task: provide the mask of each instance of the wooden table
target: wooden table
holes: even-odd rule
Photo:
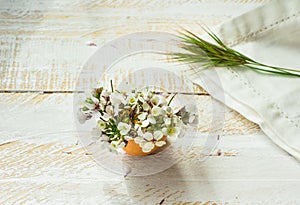
[[[199,21],[211,27],[264,4],[268,0],[180,1],[166,0],[162,1],[112,0],[103,2],[94,0],[39,0],[35,1],[25,0],[20,1],[2,0],[0,4],[0,97],[0,185],[0,204],[300,204],[300,189],[299,162],[272,143],[260,130],[258,126],[250,122],[233,110],[226,108],[225,121],[222,138],[218,148],[205,162],[198,162],[199,153],[197,146],[189,157],[162,173],[144,177],[124,177],[113,174],[98,166],[78,142],[73,120],[72,108],[75,80],[79,73],[81,65],[101,46],[111,40],[126,34],[143,31],[166,31],[174,34],[180,26],[197,32]],[[201,97],[200,112],[203,120],[209,119],[211,113],[206,108],[211,98],[208,94]],[[210,132],[208,122],[201,127],[201,132]]]

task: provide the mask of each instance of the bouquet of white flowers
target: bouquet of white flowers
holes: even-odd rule
[[[102,87],[93,90],[89,97],[86,98],[79,110],[78,120],[82,123],[95,116],[98,124],[97,128],[100,136],[100,140],[112,150],[123,151],[130,155],[147,155],[152,153],[160,147],[164,146],[168,137],[175,138],[179,136],[182,127],[191,124],[197,124],[198,117],[196,106],[187,105],[182,107],[172,108],[171,103],[176,94],[154,92],[147,88],[140,91],[133,89],[129,92],[122,92],[111,88],[111,91],[106,90]]]

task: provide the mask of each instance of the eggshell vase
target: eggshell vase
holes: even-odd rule
[[[159,151],[160,147],[161,149],[162,147],[155,146],[151,151],[146,153],[142,151],[142,149],[139,144],[135,143],[135,141],[133,140],[129,140],[127,144],[123,149],[126,153],[126,154],[134,156],[146,156],[152,154],[156,151]],[[167,137],[166,136],[163,136],[162,140],[161,138],[161,141],[165,141]]]

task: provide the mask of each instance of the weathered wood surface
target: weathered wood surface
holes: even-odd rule
[[[0,42],[1,48],[0,52],[1,68],[1,90],[73,90],[75,79],[81,66],[98,47],[92,46],[87,46],[86,42],[93,42],[100,47],[106,42],[126,34],[144,31],[163,31],[176,33],[179,27],[196,30],[201,22],[210,26],[219,24],[235,16],[261,5],[265,1],[174,1],[170,0],[162,1],[140,1],[136,0],[130,1],[123,0],[119,1],[83,1],[79,0],[71,1],[42,1],[33,2],[25,0],[19,1],[9,1],[1,0],[0,5]]]
[[[199,28],[198,23],[202,22],[210,26],[216,25],[267,2],[262,0],[196,1],[175,1],[171,0],[161,1],[88,1],[80,0],[70,1],[42,0],[33,2],[28,0],[16,1],[0,1],[0,73],[0,160],[0,204],[300,204],[300,186],[299,163],[278,148],[261,133],[257,125],[250,122],[234,111],[226,107],[222,141],[217,150],[204,162],[199,162],[200,147],[195,146],[192,153],[186,159],[160,174],[144,177],[132,177],[126,178],[110,173],[97,165],[78,143],[76,131],[73,121],[72,104],[73,97],[72,93],[63,94],[54,92],[72,92],[81,66],[96,49],[113,39],[129,33],[143,31],[164,31],[175,33],[178,26],[194,30]],[[198,96],[201,121],[199,131],[203,133],[208,132],[211,118],[211,96]],[[98,46],[86,45],[91,41]],[[41,94],[46,91],[55,93]],[[21,90],[25,93],[14,93]]]

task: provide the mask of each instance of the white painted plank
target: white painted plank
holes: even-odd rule
[[[74,125],[73,102],[73,94],[37,94],[39,93],[24,94],[20,93],[16,94],[5,93],[0,95],[0,110],[1,115],[0,122],[0,142],[6,142],[10,140],[15,140],[40,134],[66,132],[73,133],[77,131]],[[224,134],[251,134],[259,131],[259,127],[255,124],[250,122],[236,112],[227,108],[224,108],[225,116],[225,120],[223,130]],[[198,101],[199,112],[200,118],[199,131],[204,133],[209,131],[212,118],[212,111],[211,97],[207,96],[199,96],[194,98]]]
[[[272,144],[266,136],[258,133],[253,135],[235,136],[223,136],[219,148],[211,157],[204,162],[198,161],[201,148],[196,146],[192,153],[185,159],[164,172],[146,177],[128,177],[124,179],[122,176],[115,175],[96,165],[94,161],[77,145],[75,136],[63,134],[64,138],[59,142],[38,146],[39,142],[44,142],[40,139],[27,139],[17,145],[18,149],[15,149],[16,145],[3,145],[1,152],[1,160],[4,171],[1,175],[1,190],[6,191],[13,194],[1,197],[2,202],[11,202],[16,201],[20,203],[26,200],[33,201],[32,197],[44,203],[74,203],[83,204],[88,202],[96,205],[99,201],[105,204],[124,203],[128,200],[134,204],[152,204],[157,203],[164,199],[166,204],[185,202],[197,203],[202,202],[215,201],[219,204],[232,203],[250,203],[269,204],[273,203],[296,204],[300,202],[298,194],[300,189],[299,163],[293,158]],[[63,140],[66,138],[72,138],[73,140]]]
[[[79,69],[96,48],[84,45],[88,41],[95,42],[98,46],[102,46],[108,41],[129,33],[145,31],[164,31],[174,33],[180,26],[197,31],[201,29],[198,23],[204,23],[210,26],[218,24],[258,6],[267,1],[197,1],[158,1],[113,1],[60,1],[38,1],[34,3],[30,1],[1,1],[0,6],[0,81],[0,90],[74,90],[74,82],[79,73]]]

